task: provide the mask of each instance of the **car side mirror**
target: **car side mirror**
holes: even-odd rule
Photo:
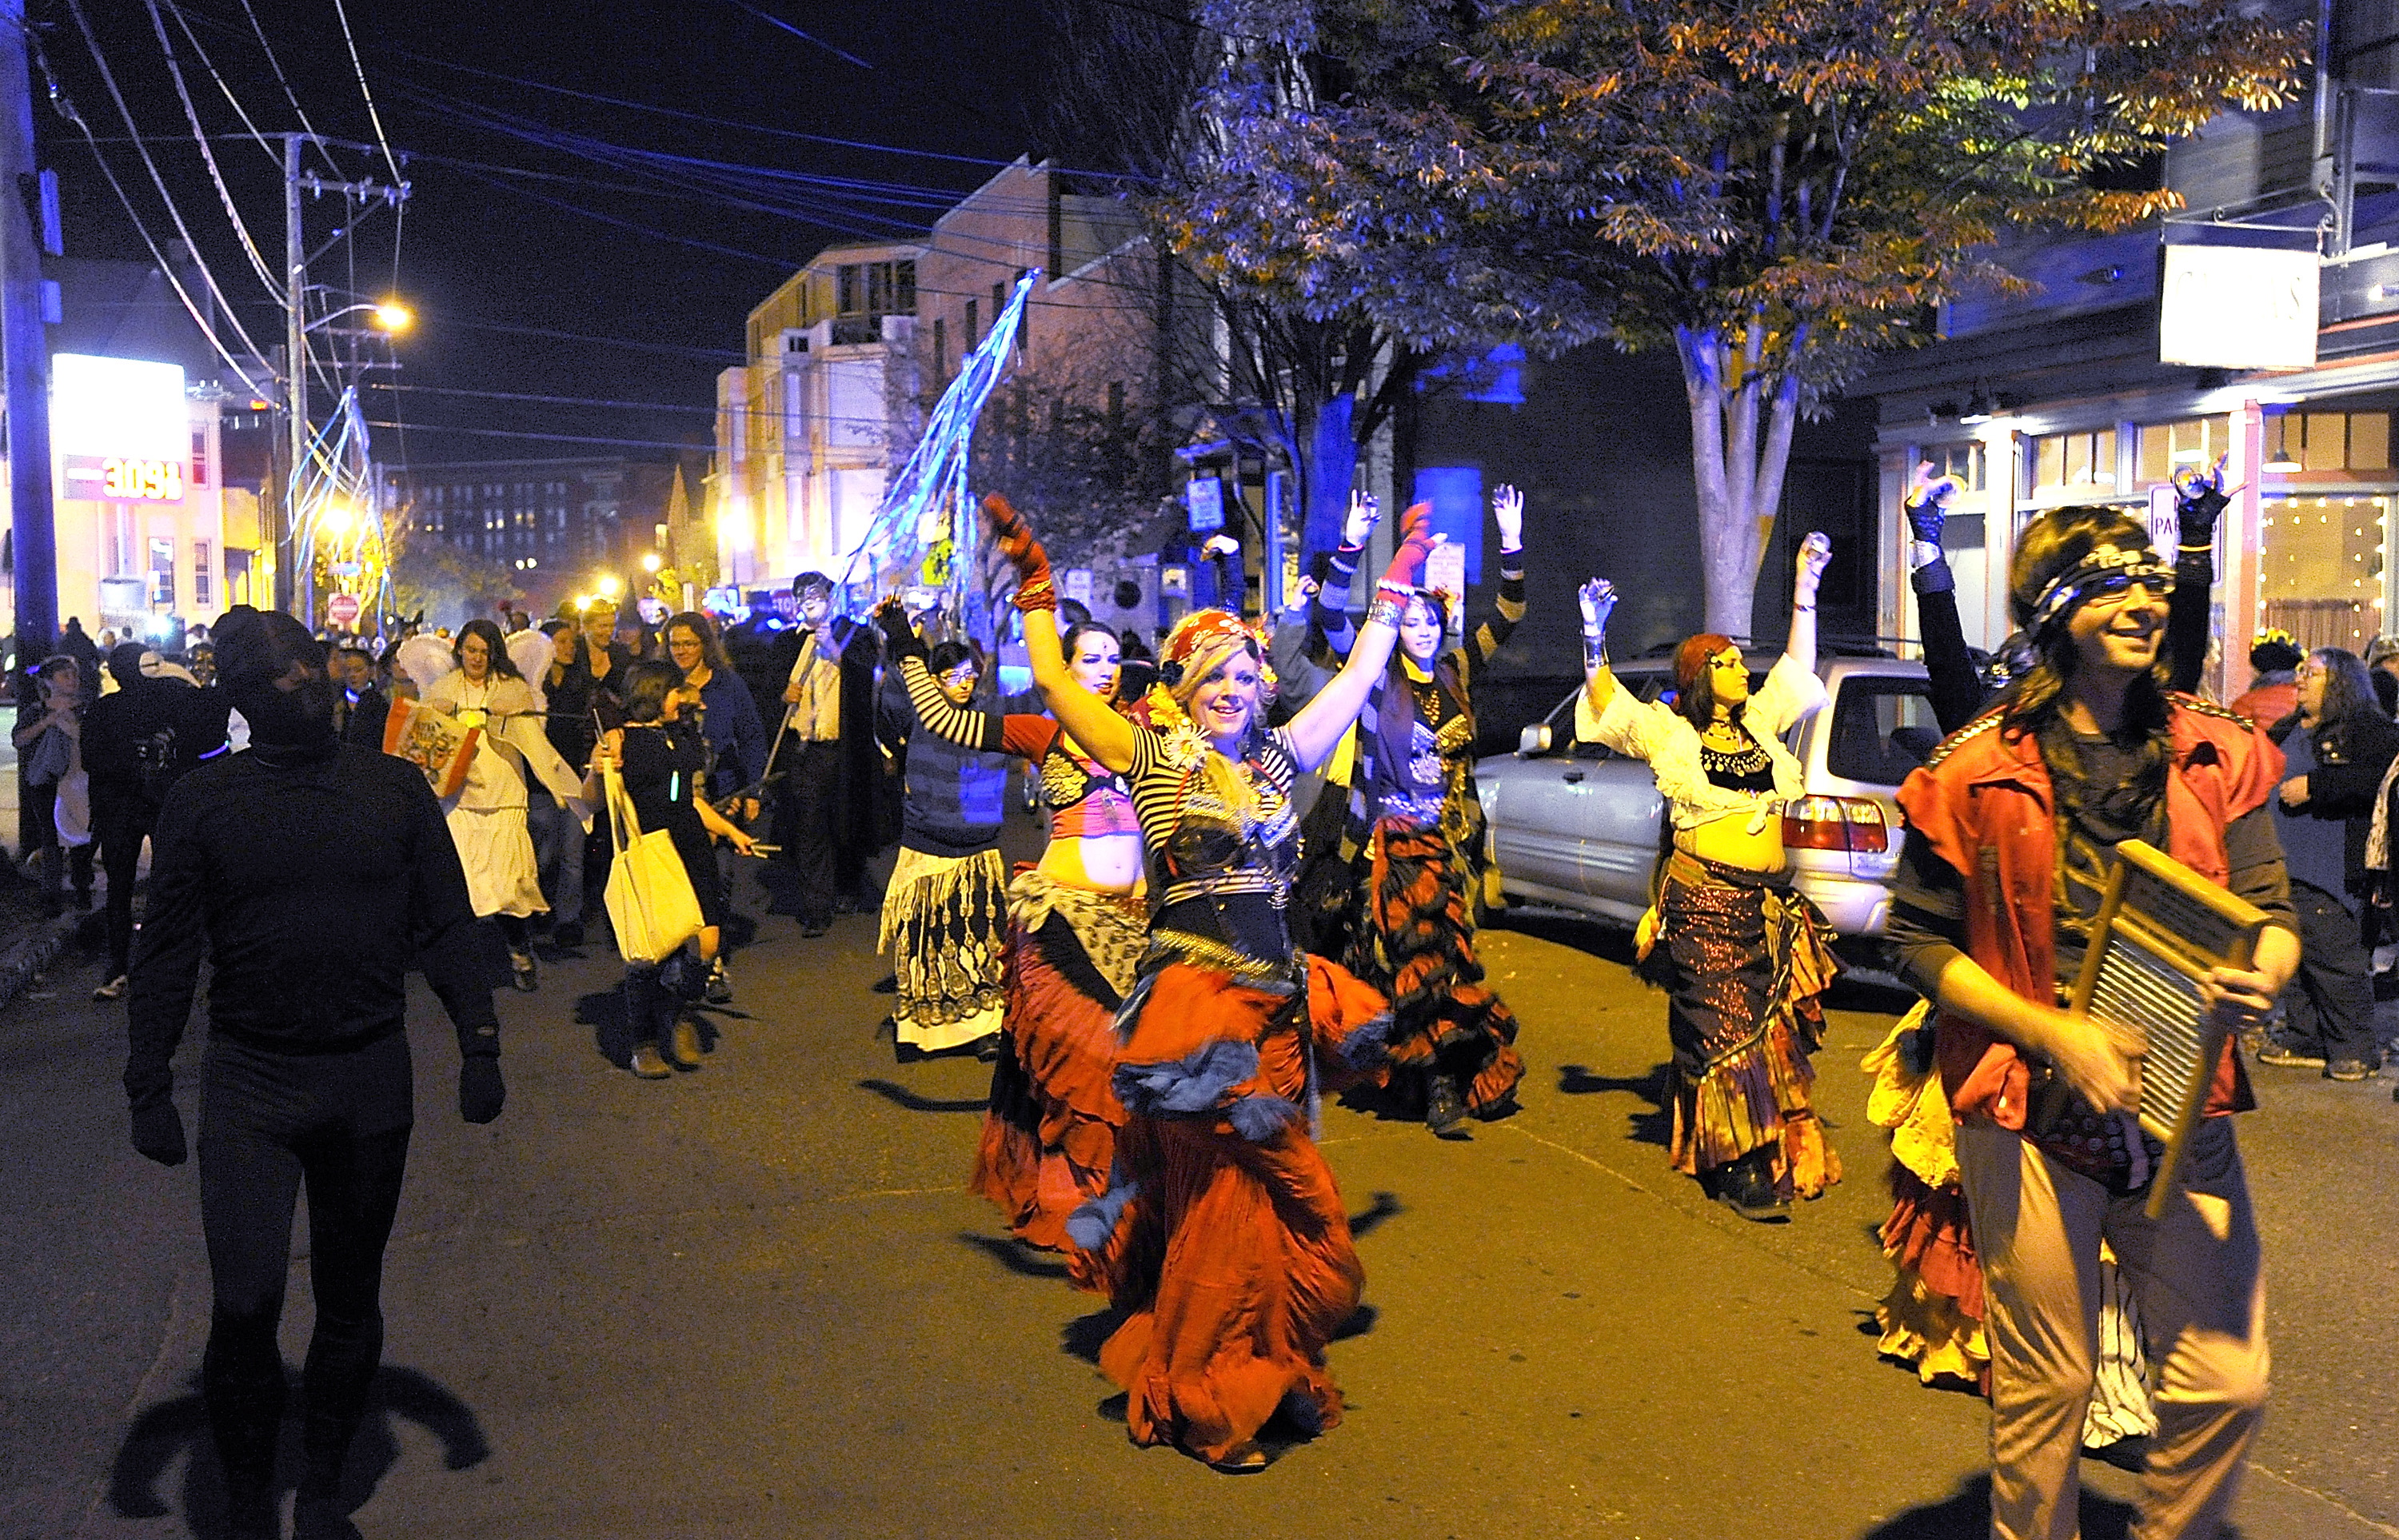
[[[1547,723],[1529,724],[1522,729],[1517,752],[1519,758],[1533,758],[1548,753],[1552,746],[1552,730]]]

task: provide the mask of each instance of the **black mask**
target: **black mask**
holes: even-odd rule
[[[291,690],[280,689],[271,683],[248,682],[229,688],[232,703],[249,724],[252,743],[274,747],[309,748],[330,745],[333,739],[332,716],[337,689],[329,678],[314,674]]]

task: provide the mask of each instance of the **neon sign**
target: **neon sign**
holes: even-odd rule
[[[183,466],[180,461],[117,457],[104,460],[102,469],[102,496],[114,500],[180,502],[183,499]]]

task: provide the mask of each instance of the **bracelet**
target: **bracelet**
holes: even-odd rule
[[[1586,672],[1598,668],[1607,668],[1609,664],[1606,635],[1603,631],[1596,634],[1585,631],[1582,636],[1583,655]]]
[[[1405,613],[1406,601],[1379,587],[1366,615],[1366,624],[1382,623],[1397,630]]]
[[[1795,604],[1793,608],[1795,613],[1814,613],[1818,606],[1812,604]]]
[[[1020,587],[1011,599],[1013,605],[1022,612],[1048,611],[1054,612],[1057,608],[1057,602],[1050,574],[1045,571],[1039,577]]]

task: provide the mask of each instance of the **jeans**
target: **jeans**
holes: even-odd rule
[[[2352,1060],[2372,1066],[2379,1063],[2379,1056],[2373,1028],[2370,963],[2362,942],[2358,921],[2335,896],[2302,881],[2291,883],[2291,898],[2300,922],[2301,964],[2282,996],[2286,1011],[2288,1043],[2295,1047],[2321,1048],[2329,1064]]]
[[[379,1295],[383,1257],[397,1210],[413,1119],[412,1074],[406,1035],[398,1033],[362,1049],[317,1055],[286,1055],[212,1039],[204,1064],[203,1113],[197,1143],[203,1226],[213,1287],[210,1333],[202,1362],[202,1389],[211,1430],[236,1499],[259,1496],[270,1488],[286,1385],[277,1335],[289,1270],[293,1210],[305,1184],[316,1320],[304,1368],[305,1493],[332,1493],[380,1361],[384,1334]]]
[[[536,784],[529,787],[527,827],[535,850],[540,885],[554,920],[559,924],[580,923],[584,907],[585,830],[575,813]]]
[[[155,831],[156,810],[146,803],[137,802],[127,807],[111,809],[106,816],[96,817],[96,839],[107,882],[106,925],[109,958],[107,979],[124,978],[129,970],[129,955],[134,928],[132,915],[133,894],[143,841]]]

